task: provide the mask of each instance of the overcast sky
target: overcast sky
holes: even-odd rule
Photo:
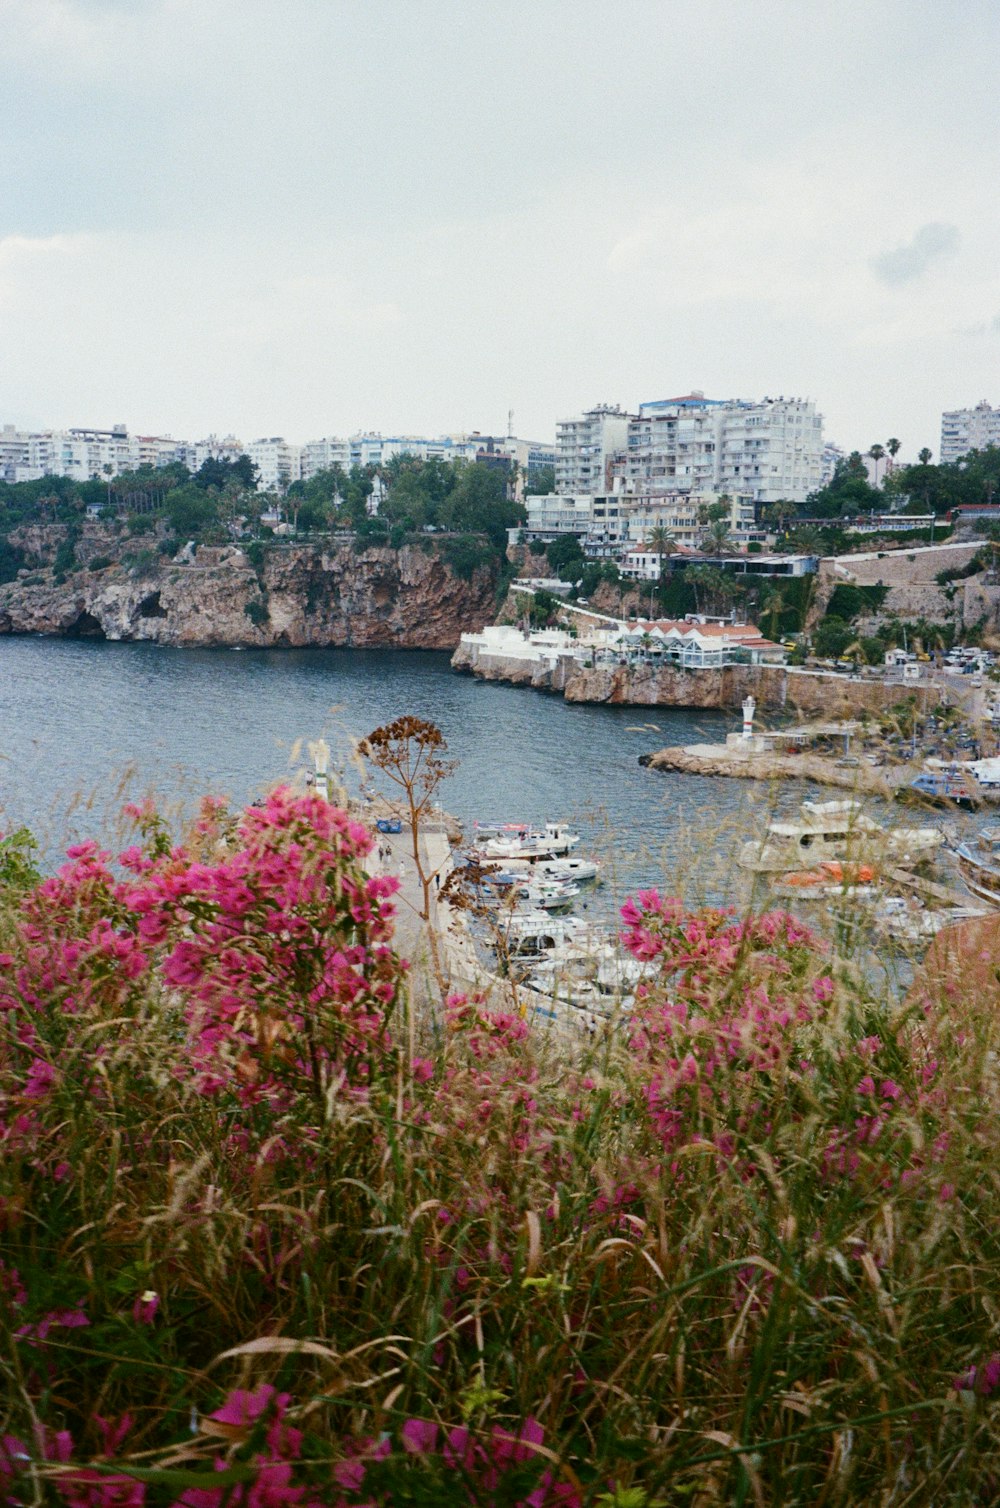
[[[851,448],[899,435],[904,458],[939,442],[940,410],[1000,398],[1000,138],[994,64],[1000,52],[1000,7],[992,0],[614,0],[13,0],[0,0],[0,423],[110,425],[197,438],[211,431],[305,439],[374,427],[386,433],[505,430],[511,407],[517,434],[550,438],[557,420],[603,399],[627,406],[700,388],[711,396],[803,395],[816,399],[830,437]]]

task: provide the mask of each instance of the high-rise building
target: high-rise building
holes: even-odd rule
[[[258,470],[257,488],[261,491],[285,492],[292,482],[299,480],[301,473],[301,459],[302,447],[289,443],[282,437],[271,437],[254,440],[246,448],[246,452]]]
[[[555,470],[557,492],[565,495],[594,494],[610,491],[612,459],[626,449],[630,416],[617,405],[600,404],[576,417],[558,421],[557,429]]]
[[[811,401],[799,399],[714,400],[697,391],[682,397],[641,404],[638,416],[630,421],[624,471],[625,489],[634,493],[678,492],[723,493],[755,505],[783,500],[802,501],[821,484],[823,452],[822,421]]]
[[[737,402],[726,406],[723,423],[722,446],[716,481],[720,491],[747,498],[759,505],[786,500],[800,502],[820,487],[823,465],[822,419],[811,400],[778,398],[754,403]]]
[[[993,408],[984,398],[973,408],[942,412],[941,437],[939,460],[943,463],[958,461],[972,450],[983,450],[990,446],[1000,446],[1000,408]]]

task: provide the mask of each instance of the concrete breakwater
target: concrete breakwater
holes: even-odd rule
[[[876,713],[915,694],[921,707],[936,695],[930,686],[910,685],[782,666],[730,664],[715,668],[691,669],[671,665],[637,664],[588,664],[570,653],[531,658],[484,652],[479,646],[461,643],[452,658],[452,668],[488,681],[504,682],[564,696],[567,701],[592,704],[738,709],[747,695],[752,693],[760,709],[779,709],[835,717],[865,710]]]

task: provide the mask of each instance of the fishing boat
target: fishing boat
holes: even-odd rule
[[[934,827],[884,828],[867,814],[856,799],[821,802],[806,801],[801,804],[798,820],[775,820],[768,825],[762,841],[753,840],[745,845],[740,856],[741,865],[758,873],[790,873],[802,868],[803,860],[811,867],[829,861],[871,862],[883,856],[904,867],[926,861],[944,842],[943,834]]]
[[[960,844],[955,849],[959,870],[966,885],[972,893],[992,906],[1000,908],[1000,825],[992,825],[981,830],[974,844]]]
[[[924,770],[909,783],[906,792],[937,804],[953,803],[962,807],[969,808],[980,803],[981,793],[963,771],[953,766]]]

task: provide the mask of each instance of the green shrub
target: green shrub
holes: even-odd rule
[[[439,555],[459,579],[470,581],[477,570],[495,568],[498,558],[497,551],[491,542],[482,536],[468,534],[447,537],[439,543]]]
[[[889,591],[888,587],[880,583],[872,586],[857,586],[849,584],[838,584],[835,588],[827,608],[827,615],[849,622],[861,614],[869,615],[877,613]]]
[[[248,600],[244,607],[244,613],[256,628],[263,628],[269,621],[269,610],[266,602],[258,598]]]

